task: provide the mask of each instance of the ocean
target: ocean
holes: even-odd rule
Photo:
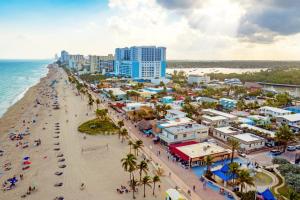
[[[0,118],[7,110],[7,109],[23,97],[27,90],[39,82],[40,78],[45,77],[48,71],[47,65],[52,62],[50,60],[0,60]]]

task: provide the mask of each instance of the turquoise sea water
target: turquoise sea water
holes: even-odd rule
[[[8,108],[22,98],[23,96],[30,87],[38,83],[40,79],[46,75],[48,71],[47,66],[52,60],[0,60],[0,118]]]

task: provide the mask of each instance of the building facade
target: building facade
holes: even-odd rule
[[[114,72],[116,75],[120,75],[128,77],[135,79],[147,79],[164,78],[166,73],[166,47],[144,46],[132,46],[134,47],[116,48],[115,53]]]

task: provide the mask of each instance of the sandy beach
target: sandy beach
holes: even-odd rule
[[[1,137],[0,149],[4,151],[3,156],[0,157],[0,177],[2,189],[4,181],[15,176],[18,180],[16,187],[6,191],[0,191],[0,199],[7,200],[23,199],[21,196],[25,194],[30,186],[36,189],[30,195],[26,195],[25,199],[39,200],[44,199],[53,199],[58,196],[62,196],[66,199],[78,200],[81,199],[110,199],[114,200],[121,199],[132,199],[132,193],[124,194],[117,193],[116,189],[123,185],[128,186],[129,174],[122,169],[120,161],[129,151],[127,143],[121,143],[117,135],[107,136],[87,136],[84,140],[84,134],[78,132],[77,127],[82,123],[95,117],[94,112],[95,108],[90,109],[87,105],[87,100],[75,95],[75,90],[67,82],[67,77],[62,69],[55,68],[51,68],[47,76],[40,81],[40,83],[30,89],[22,99],[10,108],[0,120],[0,139]],[[161,189],[156,191],[157,197],[152,196],[152,189],[147,187],[147,195],[146,199],[164,199],[165,190],[176,185],[166,177],[162,177]],[[22,140],[12,140],[8,137],[10,133],[21,133],[19,132],[30,133],[30,135],[25,135]],[[137,199],[144,199],[142,188],[141,186],[137,195]],[[61,109],[53,109],[52,103],[57,100]],[[31,157],[27,159],[31,164],[24,165],[24,157]],[[81,191],[80,187],[81,183],[85,183],[85,189]],[[53,186],[62,182],[62,186],[58,187]],[[153,167],[150,166],[150,174],[152,175]],[[29,165],[29,169],[23,170],[21,169]],[[22,181],[19,174],[23,175]],[[54,173],[62,173],[58,176]],[[40,139],[41,144],[37,145]],[[52,84],[54,89],[49,86]],[[57,81],[53,84],[53,80]]]

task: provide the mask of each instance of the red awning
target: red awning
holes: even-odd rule
[[[185,146],[190,145],[196,144],[200,142],[191,141],[187,141],[189,142],[185,142],[174,144],[169,145],[169,149],[171,153],[181,158],[182,160],[189,161],[190,157],[184,153],[180,151],[177,147]]]

